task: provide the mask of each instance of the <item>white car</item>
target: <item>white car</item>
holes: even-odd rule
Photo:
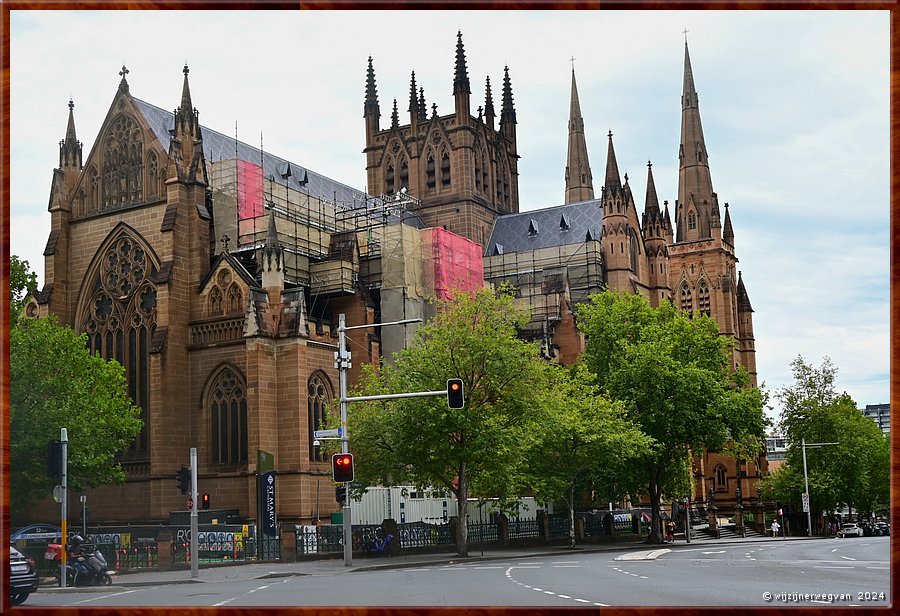
[[[841,526],[840,534],[842,537],[846,537],[851,536],[860,537],[864,536],[863,530],[855,523],[846,523]]]

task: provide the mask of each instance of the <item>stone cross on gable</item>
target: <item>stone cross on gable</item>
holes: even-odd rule
[[[223,234],[221,241],[223,245],[223,252],[228,252],[228,245],[231,239],[229,235],[225,234],[224,236]]]
[[[130,72],[123,63],[123,66],[119,74],[122,78],[124,80],[126,75]]]

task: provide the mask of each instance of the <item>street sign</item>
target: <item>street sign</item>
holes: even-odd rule
[[[63,489],[61,485],[56,485],[53,489],[52,493],[54,501],[58,503],[62,502],[63,496]]]
[[[339,437],[341,434],[341,429],[330,429],[326,430],[318,430],[314,431],[314,438],[318,438]]]
[[[809,512],[810,510],[810,505],[809,494],[805,492],[801,494],[802,498],[802,507],[804,512]]]
[[[194,502],[192,497],[188,497],[187,502],[187,509],[189,510],[193,510]]]

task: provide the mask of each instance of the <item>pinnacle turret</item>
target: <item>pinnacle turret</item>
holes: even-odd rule
[[[734,245],[734,234],[729,209],[729,205],[726,201],[725,206],[725,218],[722,233],[722,240],[733,247]]]
[[[654,212],[658,216],[660,213],[658,198],[652,172],[652,162],[648,160],[648,172],[647,189],[645,201],[645,212]]]
[[[489,126],[493,126],[493,122],[495,118],[495,112],[490,81],[490,77],[486,75],[485,101],[484,114],[485,120]]]
[[[427,120],[427,109],[425,97],[424,92],[424,88],[420,86],[419,89],[418,112],[418,120]]]
[[[608,149],[606,169],[604,183],[604,188],[607,194],[614,194],[622,189],[612,138],[613,134],[609,130],[608,137]]]
[[[506,123],[516,124],[516,117],[513,100],[512,89],[508,66],[504,66],[504,75],[502,101],[501,116],[501,122]]]
[[[60,142],[60,168],[73,167],[80,171],[82,167],[82,144],[77,139],[74,120],[74,102],[70,99],[68,104],[69,108],[68,121],[65,139]]]
[[[380,113],[375,76],[372,57],[368,56],[368,63],[366,85],[366,90],[364,108],[364,116],[368,117],[372,116],[376,118],[380,117]]]
[[[470,87],[468,75],[464,48],[461,31],[458,31],[457,37],[456,56],[454,79],[454,94],[461,92],[470,93]]]
[[[393,129],[399,127],[398,107],[396,97],[393,100],[393,108],[391,118],[391,128]]]
[[[749,297],[742,279],[742,275],[740,271],[738,271],[737,293],[738,311],[741,312],[753,312]]]
[[[574,71],[573,67],[572,74],[569,124],[567,165],[565,175],[565,203],[576,203],[594,198],[592,178],[584,132],[584,123],[581,113]]]
[[[197,110],[193,108],[188,78],[189,68],[186,63],[183,68],[183,85],[180,106],[175,112],[175,120],[176,130],[180,136],[189,136],[196,139],[200,139],[200,128],[198,114]]]

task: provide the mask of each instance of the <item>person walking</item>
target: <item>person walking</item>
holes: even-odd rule
[[[778,520],[773,519],[771,526],[772,531],[773,535],[773,538],[777,537],[780,527],[780,526],[777,521]]]

